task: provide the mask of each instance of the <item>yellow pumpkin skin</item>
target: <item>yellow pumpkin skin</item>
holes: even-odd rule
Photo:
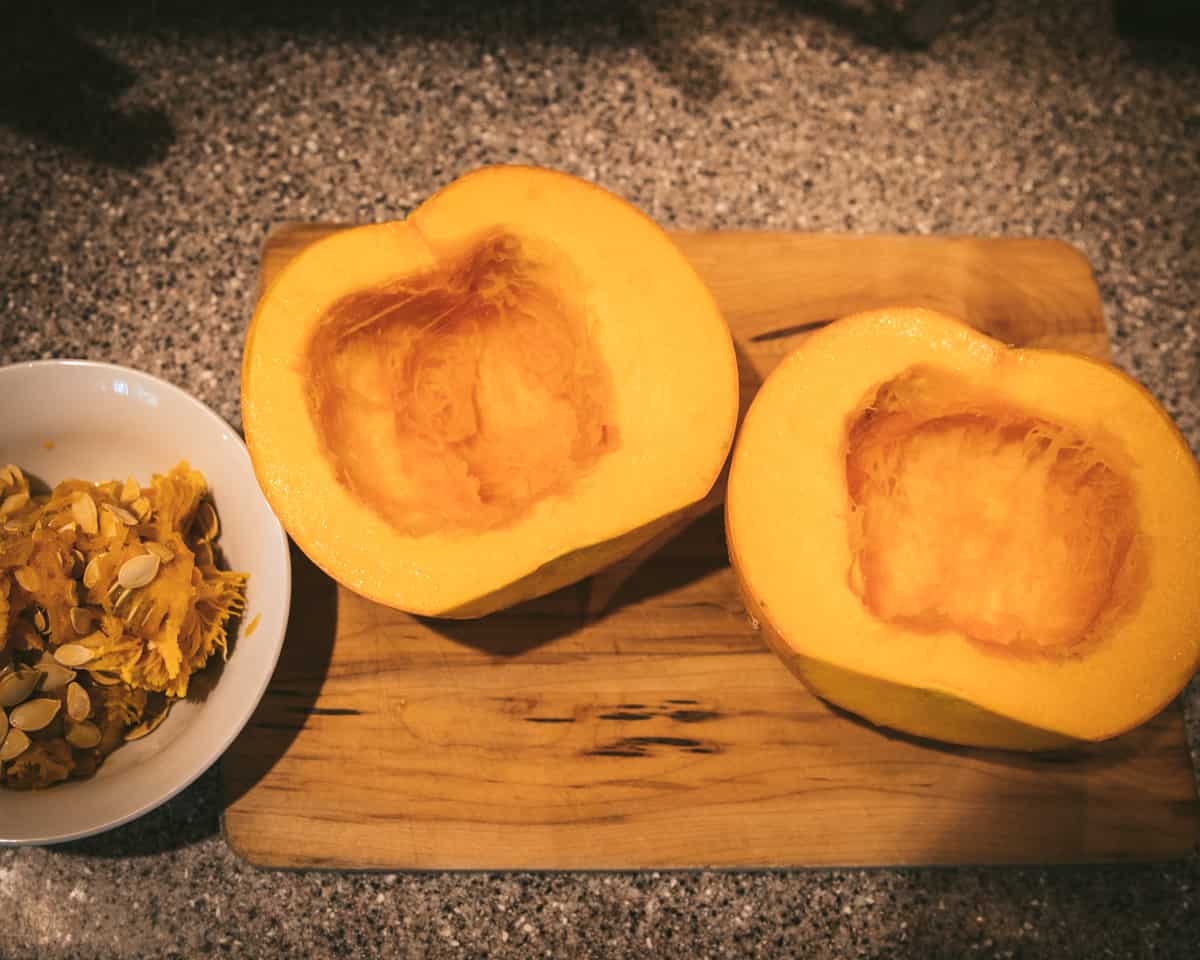
[[[747,412],[731,463],[725,515],[730,554],[746,606],[774,651],[815,694],[874,723],[913,735],[969,746],[1035,751],[1115,737],[1152,717],[1173,699],[1200,665],[1200,468],[1169,417],[1141,385],[1109,364],[1057,351],[1011,349],[951,317],[925,310],[896,308],[847,317],[814,334],[770,375]],[[878,435],[893,446],[870,462],[892,471],[864,479],[853,469]],[[974,524],[947,524],[958,506],[980,508]],[[871,542],[880,531],[910,535],[907,541]],[[932,498],[921,495],[930,476],[937,481]],[[926,527],[914,504],[936,516]],[[1101,586],[1075,589],[1085,576]],[[988,477],[990,457],[1001,480]],[[1093,514],[1097,502],[1112,510]]]
[[[737,417],[737,371],[731,336],[710,292],[664,231],[627,202],[584,180],[536,167],[501,166],[479,169],[443,188],[404,220],[350,229],[316,242],[287,265],[261,298],[247,335],[242,371],[242,411],[246,440],[262,490],[292,538],[330,576],[368,599],[417,614],[453,618],[478,617],[579,580],[638,549],[709,492],[727,457]]]

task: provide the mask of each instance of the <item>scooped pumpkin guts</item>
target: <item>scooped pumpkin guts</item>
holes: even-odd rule
[[[48,496],[32,496],[24,473],[13,464],[0,471],[0,493],[13,489],[24,495],[0,530],[0,786],[38,789],[71,777],[88,777],[119,744],[141,736],[161,723],[174,702],[187,694],[191,677],[217,652],[226,653],[230,620],[244,609],[246,575],[217,568],[210,543],[217,525],[205,477],[182,462],[143,489],[132,479],[99,483],[78,479],[64,480]],[[140,518],[121,504],[145,502]]]

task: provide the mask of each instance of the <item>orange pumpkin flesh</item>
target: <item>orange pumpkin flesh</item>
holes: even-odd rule
[[[934,367],[912,367],[880,385],[852,415],[847,432],[846,471],[851,513],[852,587],[875,616],[890,622],[923,629],[954,628],[969,639],[1023,654],[1066,654],[1086,646],[1112,616],[1129,605],[1139,572],[1138,525],[1132,486],[1113,438],[1090,438],[1078,428],[1015,407],[1001,395]]]
[[[1039,750],[1114,736],[1148,719],[1175,696],[1200,663],[1200,469],[1170,419],[1139,385],[1112,367],[1076,355],[1007,348],[948,316],[897,308],[849,317],[814,335],[768,377],[745,418],[731,465],[726,514],[730,552],[747,606],[776,652],[818,695],[881,725],[956,744]]]
[[[578,306],[578,283],[543,255],[534,261],[515,236],[496,234],[471,243],[430,272],[402,278],[380,289],[349,293],[333,304],[319,323],[307,352],[311,413],[342,482],[405,533],[416,535],[441,530],[482,530],[514,520],[545,495],[568,495],[572,481],[617,445],[611,372],[588,335],[586,318]]]
[[[405,221],[350,229],[313,244],[286,267],[261,299],[247,337],[242,376],[243,423],[256,472],[268,500],[297,544],[332,577],[366,597],[416,614],[477,617],[580,579],[632,552],[668,528],[712,487],[727,455],[737,414],[737,372],[730,333],[708,290],[665,233],[634,208],[594,185],[549,170],[496,166],[471,173],[431,197]]]

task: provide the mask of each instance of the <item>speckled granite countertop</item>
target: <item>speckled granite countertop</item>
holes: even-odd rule
[[[458,173],[485,162],[519,160],[560,167],[603,183],[669,226],[1039,235],[1067,239],[1090,257],[1103,295],[1117,362],[1142,380],[1172,412],[1194,449],[1200,448],[1200,76],[1187,35],[1130,33],[1103,3],[971,3],[925,51],[900,44],[893,4],[778,0],[465,4],[306,4],[221,0],[179,6],[140,1],[8,22],[0,56],[0,362],[77,355],[134,365],[179,384],[237,423],[239,347],[253,300],[257,252],[269,223],[283,219],[358,221],[396,217]],[[218,776],[213,770],[168,805],[119,831],[59,848],[0,850],[0,957],[343,956],[558,956],[1189,957],[1200,943],[1200,860],[1127,867],[572,875],[354,875],[262,872],[238,860],[221,839]],[[1200,701],[1188,696],[1194,754]]]

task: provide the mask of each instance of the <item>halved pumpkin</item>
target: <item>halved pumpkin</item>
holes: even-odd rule
[[[1200,470],[1183,438],[1147,390],[1109,364],[1053,351],[1011,349],[952,318],[925,310],[893,309],[850,316],[815,334],[769,376],[747,414],[731,464],[727,501],[728,544],[747,607],[782,660],[819,696],[883,726],[953,743],[1032,750],[1113,737],[1153,716],[1179,692],[1200,664]]]
[[[342,584],[370,599],[415,613],[451,617],[476,617],[578,580],[635,550],[711,489],[728,453],[737,414],[737,372],[730,332],[708,289],[664,232],[634,207],[593,184],[549,170],[511,166],[479,169],[438,192],[403,221],[350,229],[318,242],[292,260],[262,297],[247,335],[242,378],[242,412],[246,437],[260,485],[287,530],[311,559]]]

